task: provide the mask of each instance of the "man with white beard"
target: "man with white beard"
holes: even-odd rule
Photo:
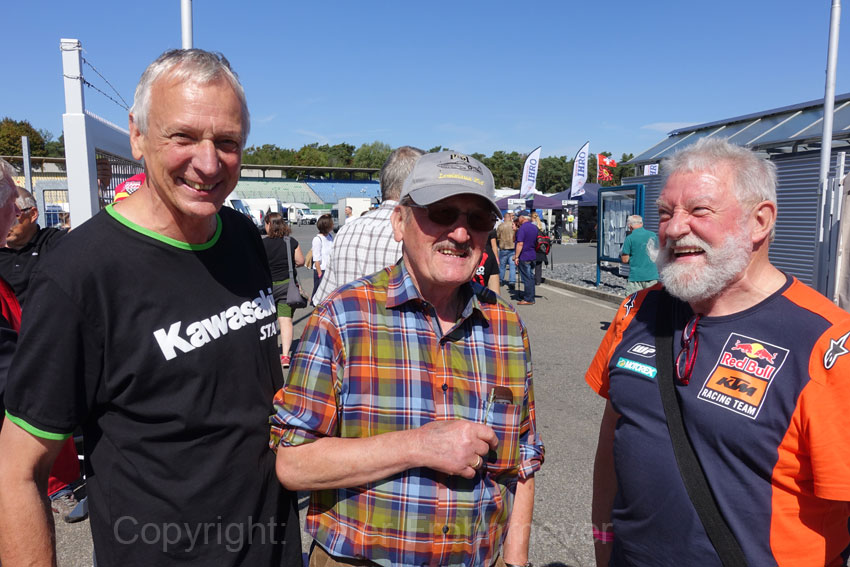
[[[850,316],[813,290],[771,265],[767,254],[777,215],[775,166],[751,151],[720,140],[705,139],[671,157],[662,165],[666,180],[659,200],[658,262],[661,284],[629,296],[621,306],[585,376],[589,385],[607,401],[601,423],[594,472],[592,519],[598,565],[844,565],[850,546],[850,410]]]

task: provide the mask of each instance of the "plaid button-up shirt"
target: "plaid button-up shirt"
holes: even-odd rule
[[[528,478],[542,466],[544,449],[536,427],[531,361],[527,332],[515,310],[498,296],[476,284],[466,284],[459,289],[466,299],[462,314],[450,332],[442,334],[434,307],[421,299],[403,262],[339,289],[313,312],[303,335],[285,387],[275,395],[271,445],[295,446],[326,436],[355,438],[420,427],[434,420],[465,419],[489,424],[499,437],[499,448],[488,457],[485,467],[471,480],[425,468],[413,468],[369,485],[312,492],[306,524],[307,531],[333,556],[366,558],[385,567],[433,565],[448,566],[491,566],[501,548],[518,478]],[[497,385],[511,390],[512,403],[493,403],[487,399]]]
[[[322,265],[325,272],[313,300],[318,303],[339,287],[354,280],[374,273],[397,262],[402,254],[402,244],[394,239],[390,218],[393,211],[398,202],[386,199],[376,211],[371,211],[362,216],[348,220],[338,232],[328,265]]]

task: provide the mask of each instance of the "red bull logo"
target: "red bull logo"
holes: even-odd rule
[[[756,338],[737,333],[730,333],[719,356],[715,367],[703,385],[698,395],[700,400],[714,404],[751,419],[756,419],[765,400],[773,377],[780,372],[789,353],[788,349]]]
[[[745,353],[750,358],[764,360],[771,364],[775,363],[776,354],[769,351],[760,343],[742,343],[737,339],[735,345],[730,348],[734,351],[736,350]]]
[[[724,352],[721,357],[720,364],[730,368],[734,368],[757,377],[769,380],[775,370],[775,366],[768,364],[763,366],[758,363],[757,357],[737,359],[731,352]],[[734,349],[737,347],[731,347]]]

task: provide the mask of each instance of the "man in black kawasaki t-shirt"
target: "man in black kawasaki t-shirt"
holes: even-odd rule
[[[20,341],[28,347],[17,351],[6,394],[6,421],[0,437],[0,550],[4,564],[50,564],[54,555],[51,518],[41,498],[41,486],[62,443],[79,423],[83,426],[92,535],[98,564],[110,566],[167,566],[171,565],[260,566],[300,565],[300,534],[294,496],[282,489],[274,474],[275,459],[267,444],[272,398],[283,382],[277,354],[278,329],[267,261],[257,230],[241,214],[220,206],[237,183],[249,122],[243,89],[223,57],[199,50],[166,51],[143,73],[129,118],[130,140],[134,157],[145,161],[146,181],[134,194],[71,231],[37,267],[30,282],[32,296]]]

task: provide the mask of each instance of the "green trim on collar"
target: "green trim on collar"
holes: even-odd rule
[[[210,240],[202,244],[191,244],[168,237],[143,227],[129,220],[114,210],[114,204],[109,204],[106,208],[106,212],[117,221],[131,229],[144,235],[180,249],[192,251],[201,251],[209,249],[217,243],[222,231],[222,222],[218,213],[216,213],[216,231]]]
[[[42,430],[31,425],[22,419],[14,416],[7,411],[5,414],[7,419],[32,435],[44,439],[61,441],[70,437],[71,433],[66,434],[49,432]]]

